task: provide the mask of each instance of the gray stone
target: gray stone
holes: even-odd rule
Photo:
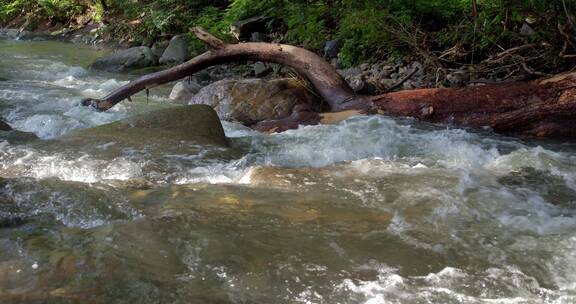
[[[17,29],[5,29],[4,31],[3,29],[2,35],[5,36],[10,39],[15,39],[19,37],[20,31]]]
[[[456,70],[447,74],[446,78],[452,87],[459,87],[464,85],[470,79],[469,77],[469,73],[465,71],[460,70]]]
[[[335,39],[326,42],[324,48],[324,57],[328,59],[336,58],[337,57],[342,45],[341,40],[337,39]]]
[[[263,77],[267,75],[271,72],[272,72],[272,68],[268,65],[262,62],[257,62],[253,64],[254,75],[257,77]]]
[[[227,80],[221,80],[203,88],[191,99],[190,104],[205,104],[214,107],[221,119],[239,121],[245,123],[252,123],[268,119],[278,119],[286,117],[290,115],[294,106],[300,104],[319,105],[318,97],[308,90],[299,80],[292,78],[271,80],[259,79]]]
[[[188,47],[188,40],[185,36],[177,35],[172,38],[169,43],[167,47],[160,58],[159,63],[165,65],[163,64],[170,65],[179,64],[184,62],[191,58]]]
[[[168,46],[168,41],[158,41],[152,44],[151,50],[155,57],[156,57],[159,59],[161,57]]]
[[[156,62],[153,54],[149,47],[141,46],[122,50],[107,56],[99,58],[91,65],[91,69],[112,72],[123,72],[135,69],[147,67],[155,65]]]
[[[373,95],[371,94],[376,94],[378,90],[375,85],[365,80],[361,79],[355,79],[350,82],[350,83],[351,88],[357,93],[364,94]]]
[[[524,22],[520,30],[520,35],[528,37],[534,35],[535,33],[534,29],[528,24],[529,23]]]
[[[187,79],[177,82],[174,86],[169,96],[169,99],[179,103],[186,103],[202,88],[193,78],[189,77]]]

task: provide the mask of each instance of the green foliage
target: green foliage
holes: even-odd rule
[[[48,16],[55,19],[62,20],[66,20],[71,17],[78,14],[82,13],[86,7],[82,5],[77,1],[71,0],[38,0],[38,5],[44,12]]]
[[[288,6],[286,22],[288,28],[287,39],[289,43],[302,44],[309,48],[317,49],[322,47],[327,35],[328,35],[329,31],[326,25],[326,21],[330,13],[328,5],[325,3],[319,1],[304,5],[293,4]]]
[[[5,22],[23,12],[28,12],[32,11],[35,6],[36,1],[28,0],[20,0],[16,1],[8,0],[0,0],[0,22]]]
[[[87,9],[87,5],[77,0],[15,0],[11,1],[7,0],[0,0],[0,22],[5,22],[11,18],[17,17],[25,14],[32,13],[34,14],[36,18],[45,18],[55,22],[65,22],[76,15],[83,13]]]
[[[188,33],[191,26],[202,26],[223,39],[230,39],[230,25],[235,21],[257,16],[267,16],[269,31],[275,33],[275,39],[317,50],[321,49],[324,41],[336,38],[343,40],[342,58],[346,65],[354,65],[364,61],[409,55],[437,54],[458,45],[468,52],[475,54],[474,60],[480,60],[493,53],[513,46],[533,42],[547,42],[552,44],[558,40],[557,23],[566,24],[566,12],[575,12],[576,0],[477,0],[477,15],[473,7],[474,0],[106,0],[107,12],[103,7],[100,0],[0,0],[0,23],[27,13],[32,13],[36,16],[44,16],[53,21],[63,21],[91,9],[96,19],[108,16],[117,21],[110,23],[110,30],[114,36],[148,43],[161,37],[181,33]],[[526,17],[536,21],[536,33],[529,37],[520,36],[519,30]],[[192,48],[197,52],[203,51],[203,46],[193,41]]]

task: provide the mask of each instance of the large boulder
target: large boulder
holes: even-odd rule
[[[39,138],[33,133],[19,131],[14,129],[0,118],[0,141],[7,141],[13,144],[20,144],[34,141]]]
[[[196,145],[228,146],[228,141],[224,133],[220,120],[212,108],[204,105],[193,105],[189,106],[178,106],[137,115],[124,120],[88,129],[78,131],[58,139],[58,145],[66,144],[72,146],[96,150],[110,146],[107,150],[112,153],[121,152],[121,149],[129,148],[144,149],[152,149],[156,147],[173,152],[179,150],[185,150]]]
[[[238,121],[247,124],[269,119],[278,119],[286,117],[290,115],[294,106],[298,104],[320,105],[319,98],[315,95],[297,79],[289,78],[272,80],[258,79],[230,80],[221,80],[203,88],[191,99],[190,104],[205,104],[214,108],[221,119]]]
[[[135,69],[148,67],[156,64],[156,60],[150,48],[143,46],[121,50],[107,56],[99,58],[91,65],[91,69],[113,72],[123,72]]]
[[[158,62],[163,65],[173,65],[182,63],[191,58],[190,53],[188,47],[188,40],[185,36],[177,35],[172,38],[163,53]]]

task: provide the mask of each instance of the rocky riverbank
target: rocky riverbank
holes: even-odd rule
[[[279,119],[289,116],[294,106],[299,104],[318,105],[322,104],[305,80],[301,79],[289,68],[279,65],[260,62],[250,62],[242,64],[229,64],[209,68],[175,83],[169,98],[178,104],[207,104],[214,107],[222,119],[251,124],[268,119]],[[22,40],[56,40],[88,44],[111,49],[110,54],[98,59],[90,65],[91,69],[113,72],[142,74],[142,69],[170,67],[184,62],[192,57],[192,52],[189,48],[190,41],[185,35],[176,35],[169,39],[154,42],[150,45],[141,45],[133,46],[123,41],[114,42],[105,33],[105,25],[91,22],[80,28],[65,28],[52,31],[48,30],[30,31],[14,29],[0,29],[0,37]],[[463,70],[454,70],[443,76],[431,74],[421,62],[409,60],[394,62],[365,63],[353,68],[343,69],[339,59],[341,43],[337,41],[326,41],[322,54],[337,70],[356,92],[363,94],[376,94],[393,91],[441,86],[462,86],[467,84],[470,78],[469,73]],[[245,34],[253,41],[261,36],[257,32]],[[440,78],[447,80],[440,82]]]

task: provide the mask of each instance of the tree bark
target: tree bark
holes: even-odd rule
[[[377,96],[356,95],[334,68],[317,55],[304,49],[282,44],[255,43],[226,44],[199,28],[193,30],[198,38],[210,45],[213,49],[173,68],[141,77],[118,89],[100,100],[90,99],[84,100],[83,104],[92,106],[104,112],[119,102],[142,90],[183,78],[210,66],[236,61],[261,61],[278,63],[290,66],[309,81],[329,106],[329,113],[317,113],[305,106],[297,106],[290,117],[278,120],[260,122],[252,126],[257,130],[273,132],[296,128],[302,124],[316,124],[331,121],[336,121],[360,113],[376,113],[393,116],[411,117],[428,122],[479,128],[488,127],[499,133],[513,135],[539,137],[576,137],[576,73],[565,74],[535,81],[510,83],[453,89],[441,88],[421,89],[382,94]]]
[[[430,122],[479,128],[488,127],[499,133],[513,135],[536,137],[576,137],[576,73],[569,73],[535,81],[507,83],[492,85],[451,89],[435,88],[395,92],[373,97],[372,101],[380,113],[393,116],[407,116]]]

